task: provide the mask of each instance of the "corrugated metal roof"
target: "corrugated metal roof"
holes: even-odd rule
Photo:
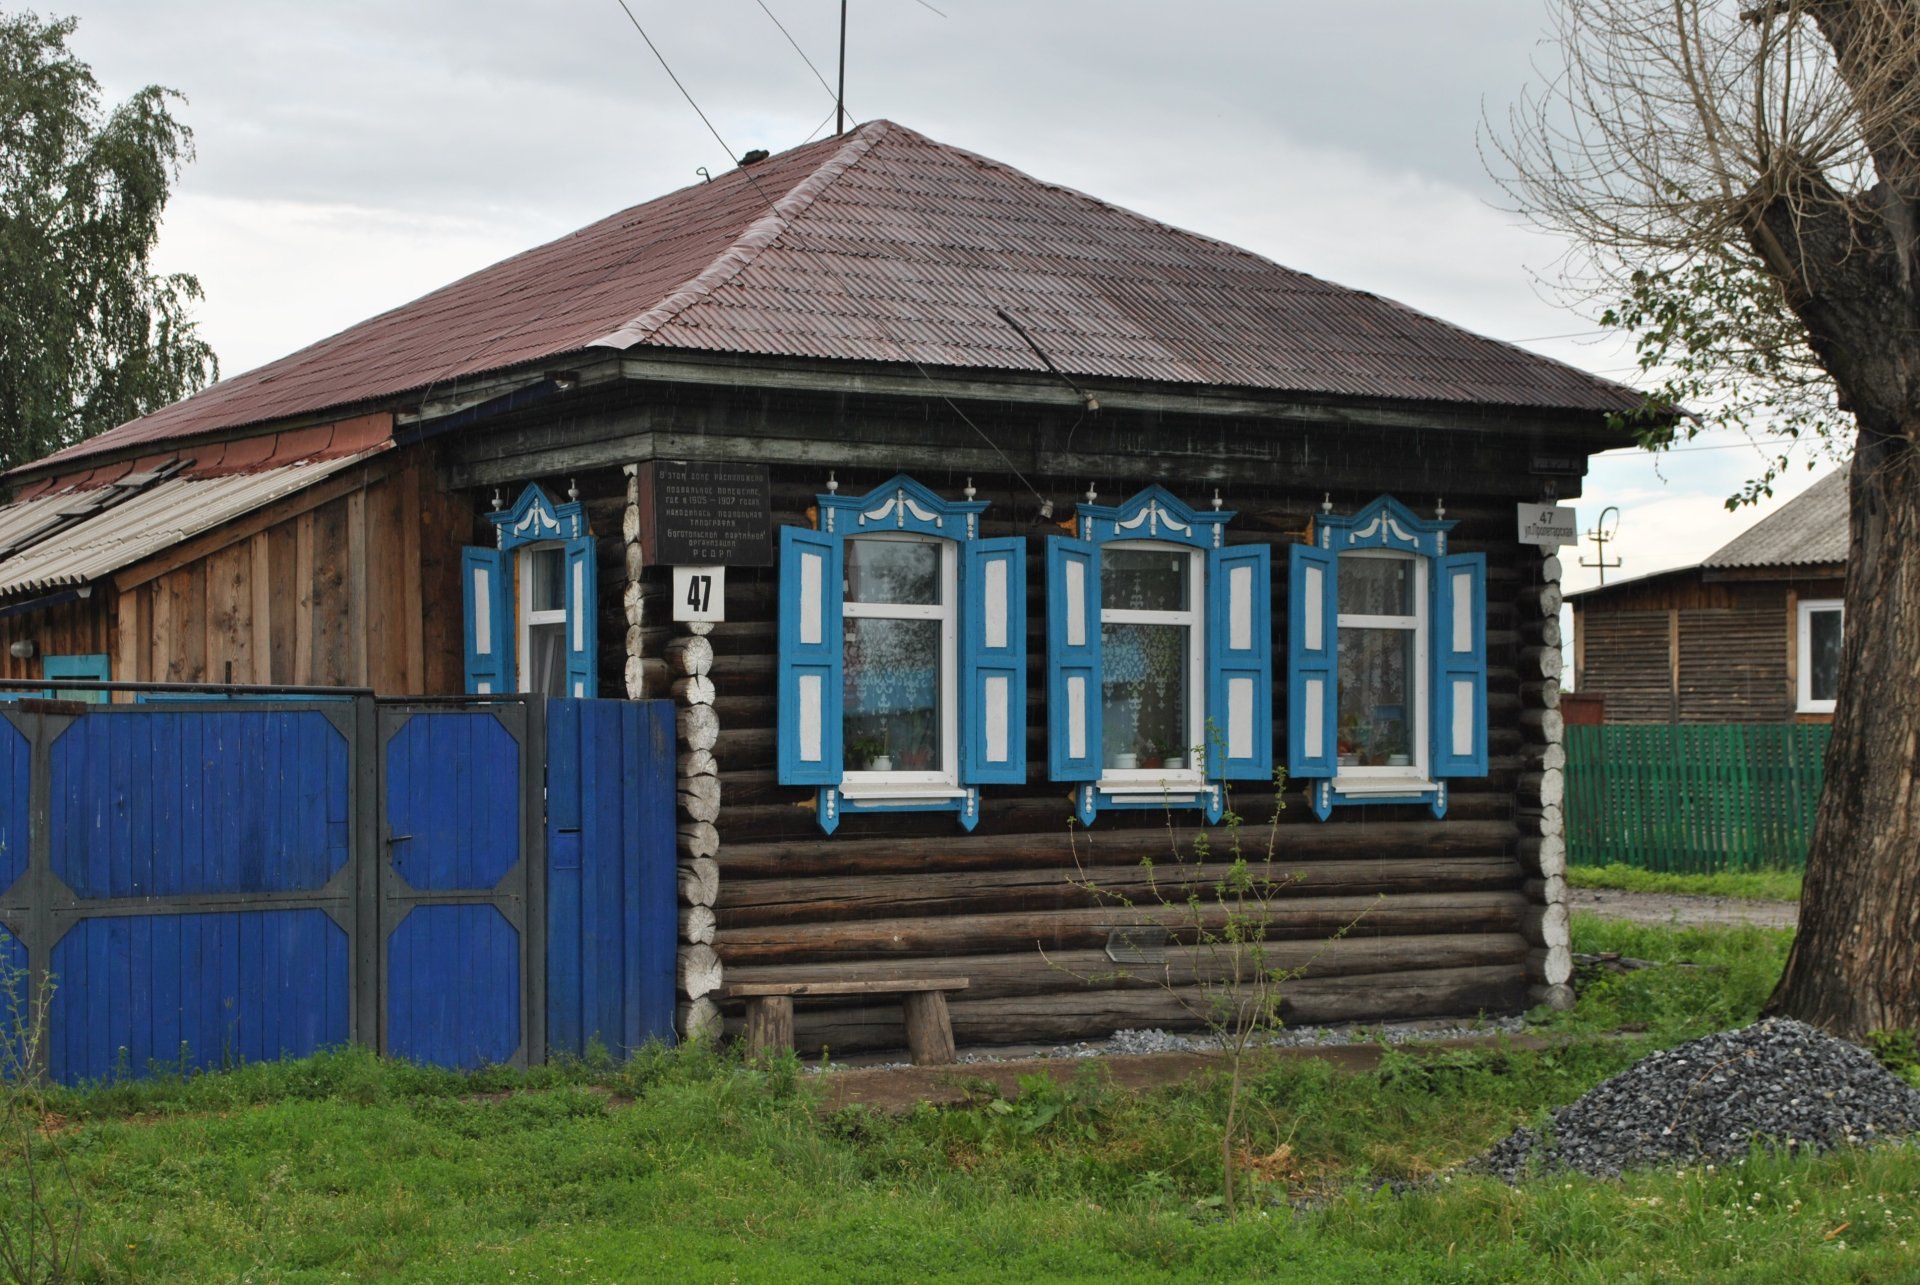
[[[86,585],[183,541],[313,484],[376,452],[214,478],[176,478],[163,481],[102,512],[0,562],[0,598],[25,596]],[[62,491],[0,508],[0,546],[51,518],[74,501],[74,492]]]
[[[1848,470],[1843,467],[1814,483],[1811,487],[1710,555],[1701,565],[1713,569],[1751,568],[1845,563],[1850,548]]]
[[[1550,359],[1467,331],[1389,300],[1317,279],[1216,240],[1185,232],[881,120],[635,207],[515,257],[52,457],[60,462],[412,393],[442,382],[597,348],[646,348],[1036,372],[1044,363],[996,312],[1006,308],[1068,375],[1403,400],[1599,412],[1638,406],[1635,392]]]

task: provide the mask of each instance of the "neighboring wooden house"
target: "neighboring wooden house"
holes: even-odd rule
[[[1843,615],[1842,600],[1849,535],[1846,469],[1824,478],[1698,564],[1567,594],[1573,614],[1575,692],[1604,701],[1604,718],[1609,723],[1762,723],[1831,721],[1837,689]]]
[[[22,470],[0,519],[0,656],[10,677],[369,685],[385,693],[669,694],[680,703],[684,1021],[710,1027],[725,983],[966,977],[952,1017],[963,1042],[1053,1041],[1189,1019],[1163,988],[1114,977],[1109,936],[1143,913],[1091,901],[1074,878],[1129,886],[1147,857],[1231,805],[1254,824],[1273,816],[1275,766],[1289,773],[1276,851],[1303,878],[1270,927],[1308,972],[1287,991],[1296,1021],[1513,1010],[1568,994],[1560,815],[1558,560],[1515,540],[1515,503],[1577,491],[1587,454],[1624,444],[1605,419],[1639,398],[1588,374],[1033,178],[887,122],[874,122],[623,212]],[[685,479],[730,471],[707,505],[736,529],[722,595],[723,623],[679,622],[654,527]],[[848,1002],[799,1013],[802,1048],[898,1046],[899,1010]],[[1176,942],[1167,963],[1183,986],[1205,965]]]

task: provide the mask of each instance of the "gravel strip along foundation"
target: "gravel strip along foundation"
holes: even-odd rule
[[[1467,1167],[1513,1182],[1535,1171],[1570,1170],[1609,1178],[1631,1169],[1746,1159],[1753,1144],[1818,1152],[1844,1145],[1867,1145],[1920,1132],[1920,1092],[1882,1067],[1868,1051],[1796,1021],[1776,1019],[1700,1039],[1650,1056],[1555,1113],[1545,1131],[1520,1128]]]

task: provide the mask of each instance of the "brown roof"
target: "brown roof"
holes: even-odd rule
[[[1011,313],[1065,373],[1084,378],[1159,381],[1342,396],[1598,412],[1638,405],[1636,393],[1563,364],[1469,332],[1373,294],[1347,289],[1049,183],[882,120],[633,207],[51,457],[62,462],[414,393],[448,381],[604,346],[877,362],[917,361],[928,367],[1040,371],[1044,364],[996,310]]]

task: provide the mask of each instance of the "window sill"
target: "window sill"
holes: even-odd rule
[[[1096,782],[1096,787],[1101,793],[1118,798],[1155,798],[1169,795],[1180,797],[1199,794],[1208,787],[1203,774],[1195,769],[1161,773],[1153,769],[1137,769],[1120,774],[1108,774]]]
[[[965,797],[967,791],[958,787],[941,784],[929,784],[923,781],[866,781],[854,783],[843,783],[838,792],[843,799],[856,802],[881,801],[898,803],[919,802],[947,802]]]
[[[1402,776],[1335,776],[1332,782],[1333,789],[1346,796],[1390,795],[1395,796],[1430,792],[1437,787],[1432,780],[1416,775]]]

